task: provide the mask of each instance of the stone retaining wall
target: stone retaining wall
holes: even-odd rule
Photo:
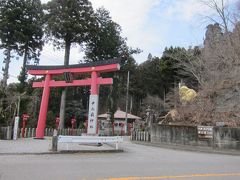
[[[231,149],[240,150],[240,128],[218,127],[213,127],[212,130],[212,137],[210,138],[203,138],[199,136],[197,126],[187,126],[167,125],[153,125],[149,133],[147,132],[143,132],[136,130],[133,131],[132,136],[131,135],[132,140],[141,141],[149,141],[153,143],[158,143],[168,145],[183,145],[194,146],[209,147],[215,149]],[[146,136],[148,137],[150,138],[146,138]]]
[[[214,147],[226,149],[240,149],[240,128],[231,128],[219,127],[215,127],[214,130],[214,134],[213,132],[214,138],[213,136]]]

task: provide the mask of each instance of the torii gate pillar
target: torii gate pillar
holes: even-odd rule
[[[99,86],[97,84],[97,79],[98,77],[97,72],[93,71],[91,74],[91,93],[89,102],[88,125],[87,134],[98,134],[98,127],[97,123],[98,123],[97,119],[98,111],[98,106],[99,96],[98,94],[99,90]]]
[[[36,131],[36,138],[42,138],[44,137],[44,133],[46,122],[46,120],[47,116],[46,118],[48,108],[48,104],[49,100],[50,90],[49,83],[51,79],[51,75],[47,74],[45,78],[43,93],[42,98],[40,109],[38,123]]]

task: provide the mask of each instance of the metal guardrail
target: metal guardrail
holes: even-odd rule
[[[61,136],[61,134],[58,138],[58,142],[63,143],[97,143],[115,143],[116,147],[116,150],[118,150],[118,143],[123,142],[123,137],[119,136]]]

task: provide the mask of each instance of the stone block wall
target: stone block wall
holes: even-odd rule
[[[211,138],[205,138],[199,137],[198,133],[198,129],[197,126],[188,126],[166,125],[160,125],[156,124],[151,127],[150,133],[149,131],[150,136],[149,140],[153,143],[157,143],[171,145],[185,145],[194,146],[209,147],[215,149],[231,149],[240,150],[240,128],[220,127],[213,127],[213,137]],[[144,137],[144,133],[134,130],[132,136],[132,140],[142,141],[146,141]]]
[[[214,134],[213,132],[214,138],[213,136],[214,146],[215,148],[232,149],[240,149],[240,128],[233,128],[219,127],[215,127],[214,130]]]

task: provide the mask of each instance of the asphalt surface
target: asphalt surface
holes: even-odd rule
[[[50,137],[46,137],[42,140],[37,140],[33,138],[29,138],[19,139],[15,141],[13,140],[0,140],[0,155],[21,155],[28,154],[26,155],[33,154],[31,155],[51,154],[56,152],[52,152],[52,138]],[[81,145],[77,143],[58,143],[58,152],[56,153],[60,153],[65,152],[65,153],[72,152],[97,152],[95,151],[101,152],[114,151],[115,149],[115,145],[113,144],[105,144],[101,146],[93,145],[88,144],[88,145],[81,144]]]
[[[37,155],[7,154],[0,154],[0,180],[45,180],[54,179],[59,180],[72,179],[80,180],[103,179],[110,180],[161,179],[177,179],[204,180],[208,179],[213,180],[240,180],[240,156],[213,154],[165,149],[158,147],[147,146],[136,144],[126,141],[119,146],[125,150],[121,153],[94,153],[62,154]]]

